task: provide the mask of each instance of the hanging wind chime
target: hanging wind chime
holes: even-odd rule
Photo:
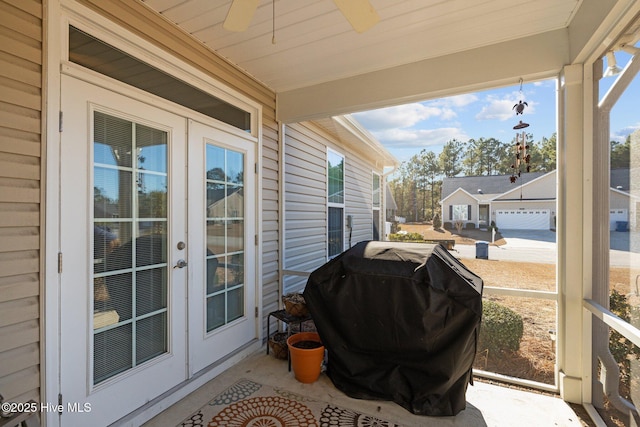
[[[527,128],[530,125],[521,120],[512,128],[517,131],[516,133],[516,142],[514,148],[515,160],[513,164],[511,165],[512,171],[510,178],[510,183],[515,183],[523,171],[528,172],[530,171],[530,159],[529,146],[526,141],[526,132],[523,130],[520,134],[520,130]],[[516,116],[523,114],[525,107],[529,107],[527,103],[521,99],[518,103],[514,105],[512,109],[516,111]],[[522,99],[522,79],[520,79],[520,95]]]

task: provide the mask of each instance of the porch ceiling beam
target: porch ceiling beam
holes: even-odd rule
[[[636,54],[629,61],[621,73],[603,97],[599,104],[599,108],[609,111],[613,108],[640,70],[640,55]]]
[[[634,16],[640,8],[637,0],[602,0],[598,1],[583,1],[568,27],[571,63],[581,63],[588,62],[590,57],[594,61],[593,55],[600,55],[603,50],[609,49],[613,41],[610,36],[621,31],[623,26],[628,22],[625,16]]]
[[[277,98],[277,116],[279,120],[289,123],[390,106],[404,103],[420,101],[518,83],[520,78],[529,81],[556,76],[565,64],[570,63],[568,29],[561,29],[553,31],[422,61],[351,77],[278,93]]]

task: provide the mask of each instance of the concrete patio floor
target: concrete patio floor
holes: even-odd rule
[[[405,426],[425,427],[432,426],[536,426],[581,426],[585,425],[567,403],[554,396],[504,387],[476,380],[473,385],[469,385],[466,395],[467,408],[454,417],[427,417],[414,415],[393,402],[361,400],[350,398],[334,387],[330,379],[324,373],[314,384],[303,384],[295,380],[293,372],[289,372],[286,361],[276,359],[271,355],[267,356],[264,349],[258,353],[253,354],[207,383],[146,423],[144,427],[164,427],[177,425],[239,379],[244,378],[263,384],[283,388],[289,391],[342,407],[351,409]]]

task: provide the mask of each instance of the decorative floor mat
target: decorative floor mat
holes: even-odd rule
[[[179,424],[178,427],[193,427],[197,426],[220,427],[331,427],[335,426],[346,427],[398,427],[396,424],[368,415],[296,394],[286,390],[260,384],[246,379],[242,379],[217,396],[206,405]]]

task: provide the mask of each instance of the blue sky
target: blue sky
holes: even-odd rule
[[[352,114],[356,119],[369,131],[401,162],[408,160],[423,149],[440,153],[444,144],[454,138],[465,142],[470,139],[487,138],[495,138],[507,143],[511,143],[517,132],[512,128],[521,120],[531,125],[525,130],[533,135],[534,141],[539,141],[544,137],[550,138],[556,130],[556,80],[544,80],[515,86],[375,110]],[[640,128],[640,107],[626,107],[638,102],[640,91],[640,78],[636,78],[614,109],[611,116],[611,133],[612,139],[624,138],[631,130]],[[513,107],[521,100],[528,104],[522,115],[517,115]],[[613,76],[601,80],[601,93],[604,94],[613,81]],[[622,68],[626,62],[619,57],[618,64]]]

